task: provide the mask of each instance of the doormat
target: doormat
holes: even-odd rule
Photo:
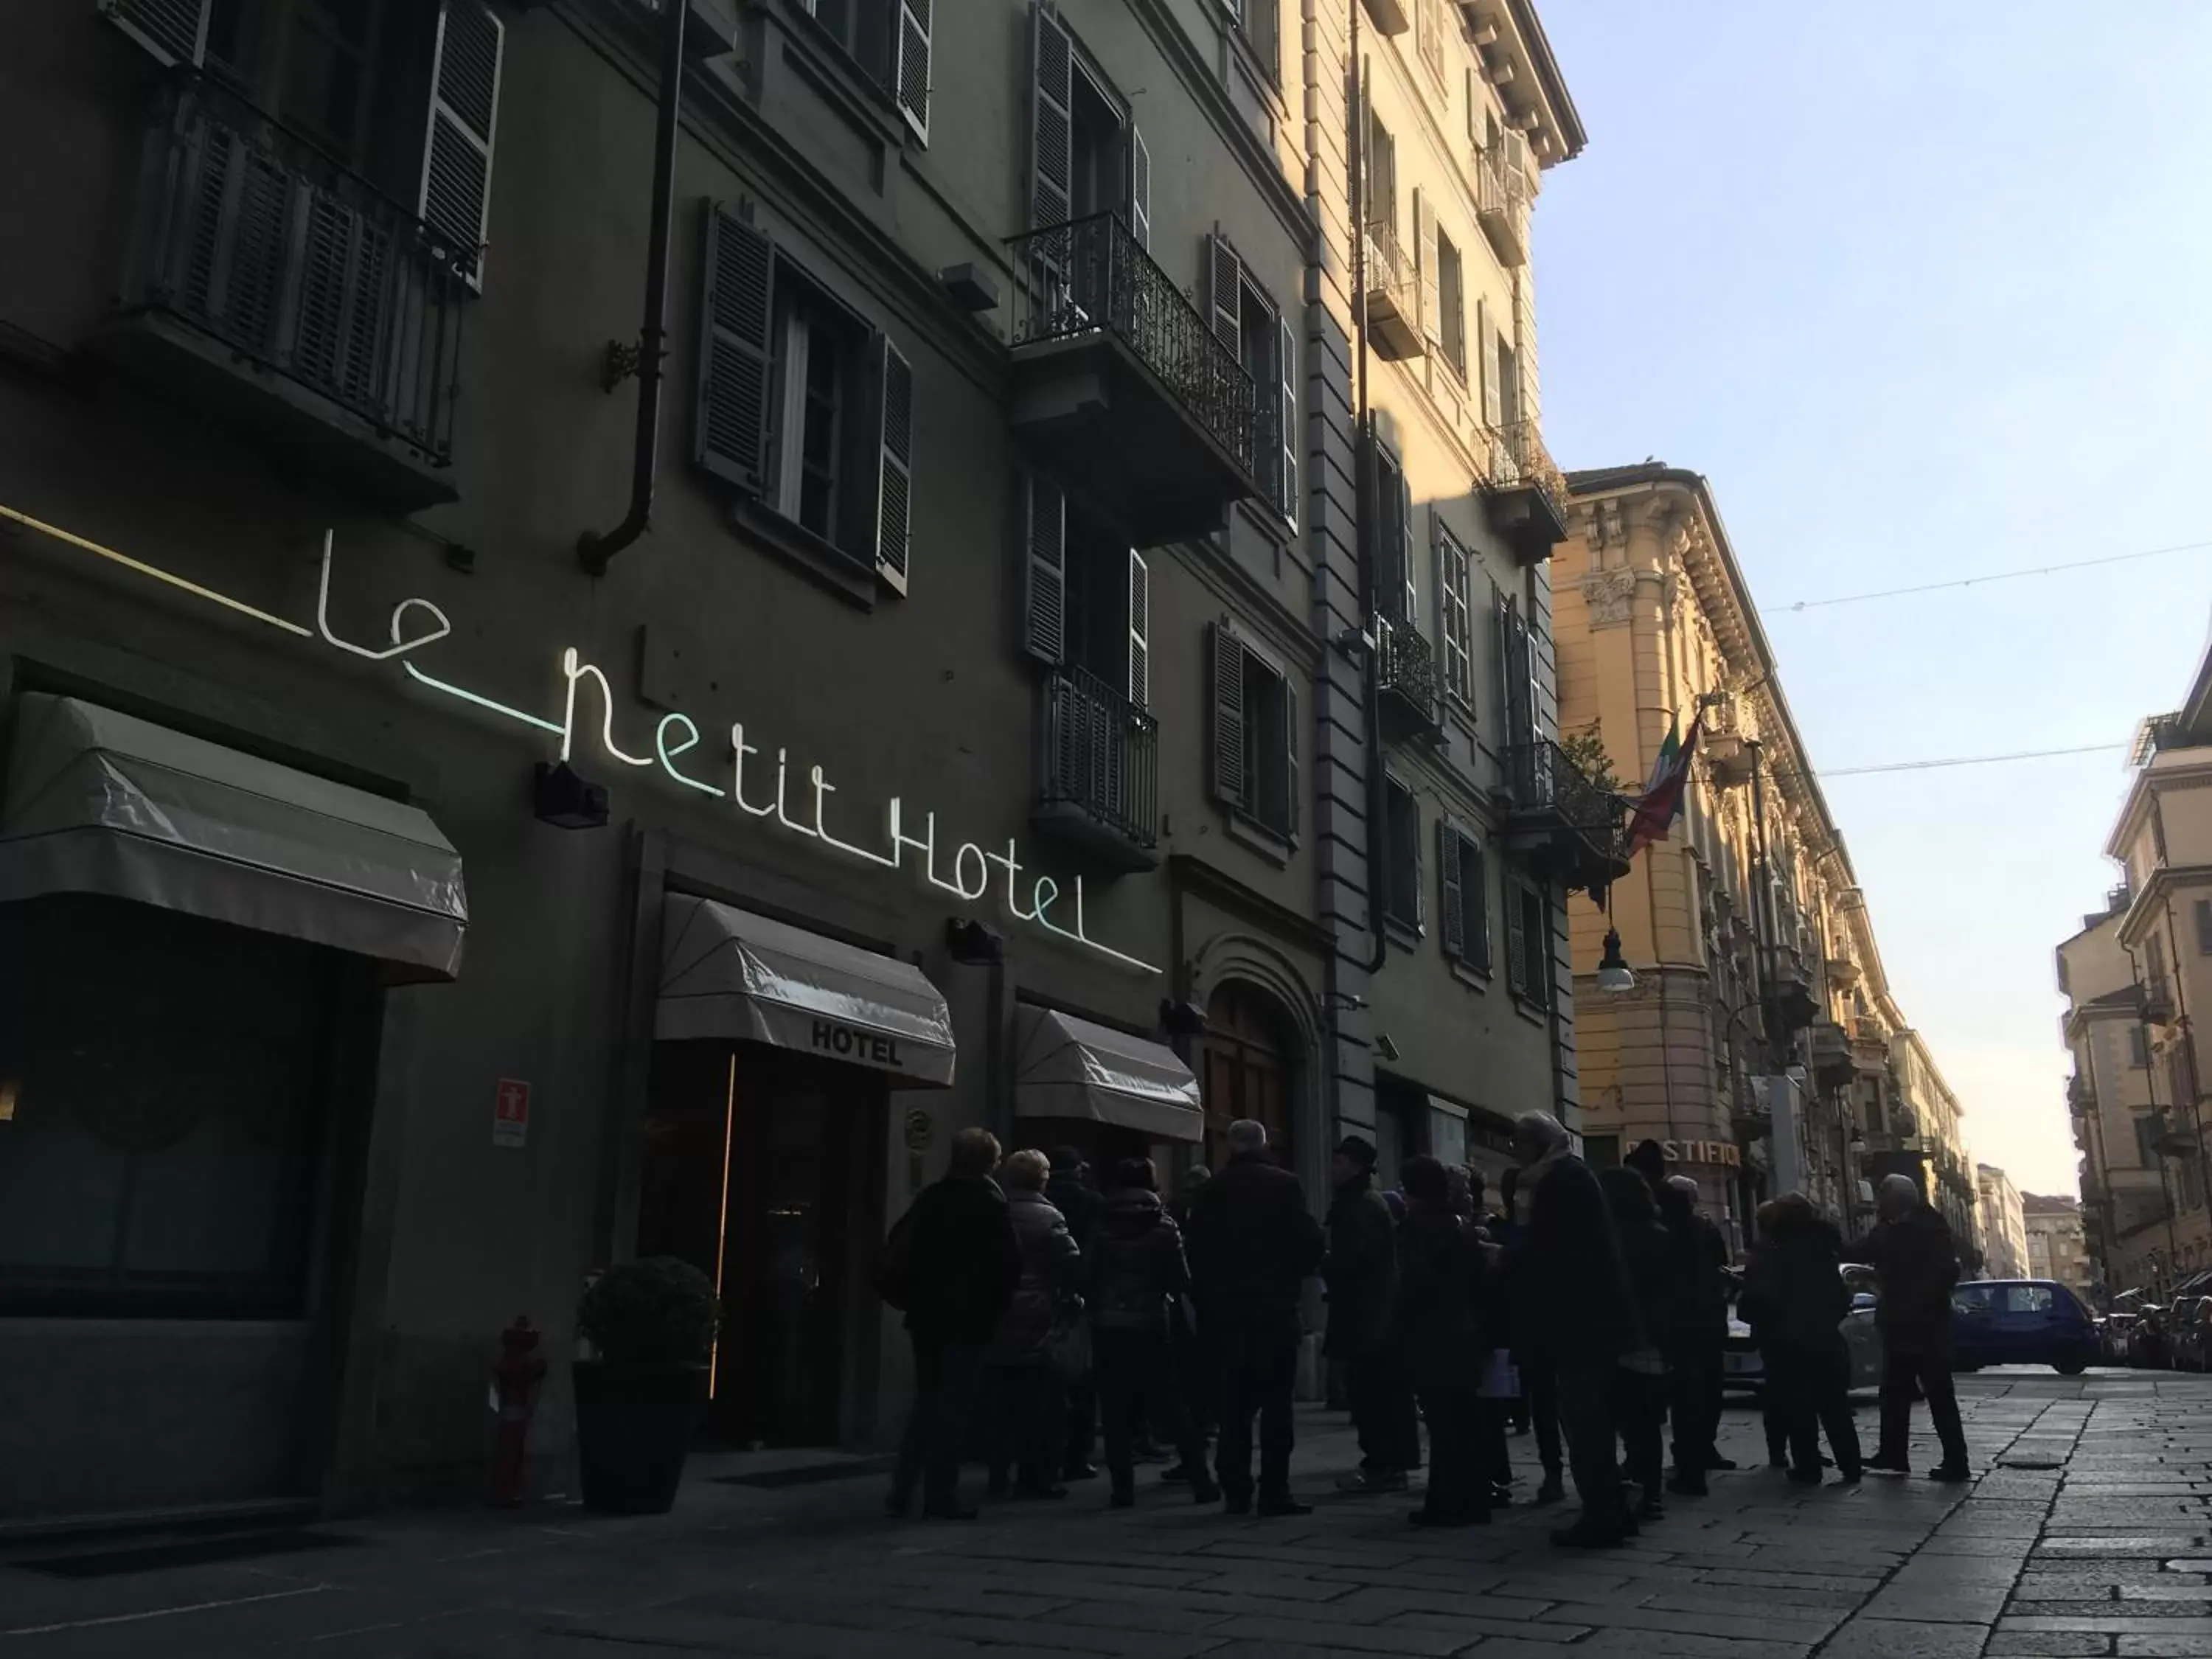
[[[889,1455],[870,1458],[845,1460],[827,1463],[797,1466],[750,1474],[726,1475],[714,1478],[718,1483],[751,1488],[774,1490],[888,1474],[896,1467],[897,1457]]]
[[[301,1530],[189,1540],[115,1550],[83,1553],[10,1563],[19,1569],[64,1579],[86,1579],[130,1575],[163,1569],[297,1553],[356,1545],[363,1540],[343,1534]]]

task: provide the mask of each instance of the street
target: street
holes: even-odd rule
[[[2212,1379],[2118,1371],[2069,1380],[2023,1369],[1959,1379],[1978,1480],[1963,1489],[1876,1476],[1856,1490],[1796,1487],[1765,1468],[1756,1413],[1731,1404],[1723,1448],[1744,1464],[1621,1551],[1574,1557],[1547,1545],[1560,1510],[1512,1508],[1489,1527],[1437,1536],[1407,1525],[1407,1501],[1340,1498],[1331,1488],[1357,1455],[1340,1417],[1304,1414],[1297,1484],[1316,1513],[1293,1522],[1228,1521],[1148,1480],[1136,1510],[1109,1513],[1101,1481],[1057,1504],[998,1504],[972,1527],[891,1522],[882,1516],[876,1460],[858,1460],[852,1478],[821,1480],[821,1461],[751,1460],[733,1479],[715,1459],[694,1467],[674,1516],[607,1521],[550,1504],[511,1516],[458,1511],[384,1515],[236,1542],[23,1544],[0,1556],[0,1650],[30,1659],[161,1654],[167,1659],[295,1650],[335,1659],[543,1655],[551,1659],[628,1659],[657,1652],[895,1659],[1085,1654],[1255,1657],[1386,1653],[1525,1659],[1547,1653],[1734,1656],[1747,1659],[1975,1659],[1975,1656],[2212,1656]],[[1512,1442],[1517,1468],[1534,1459],[1526,1437]],[[1923,1433],[1914,1463],[1934,1461]],[[1872,1401],[1858,1418],[1871,1443]]]

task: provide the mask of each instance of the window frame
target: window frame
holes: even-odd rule
[[[1225,617],[1208,624],[1208,659],[1213,683],[1208,702],[1212,732],[1207,745],[1212,796],[1225,816],[1232,836],[1280,866],[1300,844],[1303,752],[1297,680],[1284,659],[1256,644],[1249,635]],[[1273,707],[1273,719],[1250,696],[1250,678],[1256,671]],[[1233,726],[1237,775],[1229,778],[1223,740],[1224,726]],[[1220,682],[1233,663],[1237,681],[1232,708]]]
[[[1438,887],[1440,946],[1455,975],[1478,988],[1486,988],[1494,977],[1495,964],[1489,896],[1490,878],[1488,854],[1472,826],[1446,813],[1437,819],[1439,849]]]
[[[1426,932],[1425,890],[1421,854],[1421,819],[1419,793],[1408,783],[1385,771],[1385,820],[1382,830],[1385,839],[1387,884],[1383,896],[1382,921],[1386,931],[1407,945],[1416,943]],[[1402,829],[1399,820],[1401,810],[1407,823]],[[1399,907],[1410,903],[1410,915]]]
[[[1465,303],[1467,283],[1465,255],[1438,223],[1435,234],[1435,250],[1437,264],[1437,293],[1441,315],[1440,328],[1445,365],[1464,389],[1468,380],[1468,360]]]
[[[1443,660],[1443,688],[1449,702],[1472,720],[1476,711],[1472,611],[1474,563],[1472,554],[1431,507],[1436,545],[1438,647]]]

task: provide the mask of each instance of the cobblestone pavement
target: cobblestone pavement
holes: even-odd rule
[[[560,1505],[511,1515],[450,1512],[329,1523],[285,1539],[289,1550],[191,1562],[159,1553],[118,1559],[116,1543],[74,1546],[100,1559],[64,1560],[57,1544],[0,1553],[0,1659],[228,1656],[278,1650],[339,1659],[431,1656],[653,1659],[692,1653],[844,1659],[1084,1655],[1210,1656],[1478,1655],[1478,1659],[1708,1654],[1765,1659],[1976,1659],[1976,1656],[2212,1656],[2212,1380],[2112,1372],[2071,1381],[2023,1370],[1960,1379],[1978,1480],[1963,1489],[1880,1476],[1856,1488],[1798,1488],[1764,1468],[1755,1414],[1732,1407],[1723,1443],[1747,1464],[1620,1551],[1571,1557],[1547,1546],[1560,1510],[1512,1509],[1489,1528],[1434,1536],[1407,1525],[1407,1501],[1337,1497],[1332,1478],[1356,1458],[1339,1418],[1303,1421],[1297,1483],[1317,1512],[1297,1521],[1228,1520],[1164,1486],[1146,1491],[1134,1511],[1107,1512],[1102,1483],[1060,1503],[999,1504],[972,1526],[890,1522],[879,1514],[880,1476],[773,1486],[730,1484],[730,1462],[696,1467],[673,1517],[610,1522]]]

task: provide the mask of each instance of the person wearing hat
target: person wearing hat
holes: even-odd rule
[[[1329,1300],[1324,1355],[1347,1364],[1346,1383],[1362,1455],[1361,1469],[1341,1483],[1347,1492],[1403,1492],[1420,1458],[1415,1406],[1395,1328],[1397,1262],[1396,1221],[1373,1180],[1377,1151],[1371,1141],[1356,1133],[1343,1137],[1332,1159],[1334,1195],[1327,1220],[1328,1249],[1322,1270]]]
[[[1722,1407],[1722,1367],[1728,1332],[1728,1246],[1717,1228],[1698,1211],[1699,1194],[1695,1180],[1684,1174],[1668,1175],[1665,1152],[1657,1141],[1645,1139],[1623,1159],[1651,1188],[1670,1244],[1677,1316],[1667,1354],[1674,1469],[1668,1488],[1680,1496],[1704,1496],[1709,1472],[1736,1468],[1716,1445]]]

